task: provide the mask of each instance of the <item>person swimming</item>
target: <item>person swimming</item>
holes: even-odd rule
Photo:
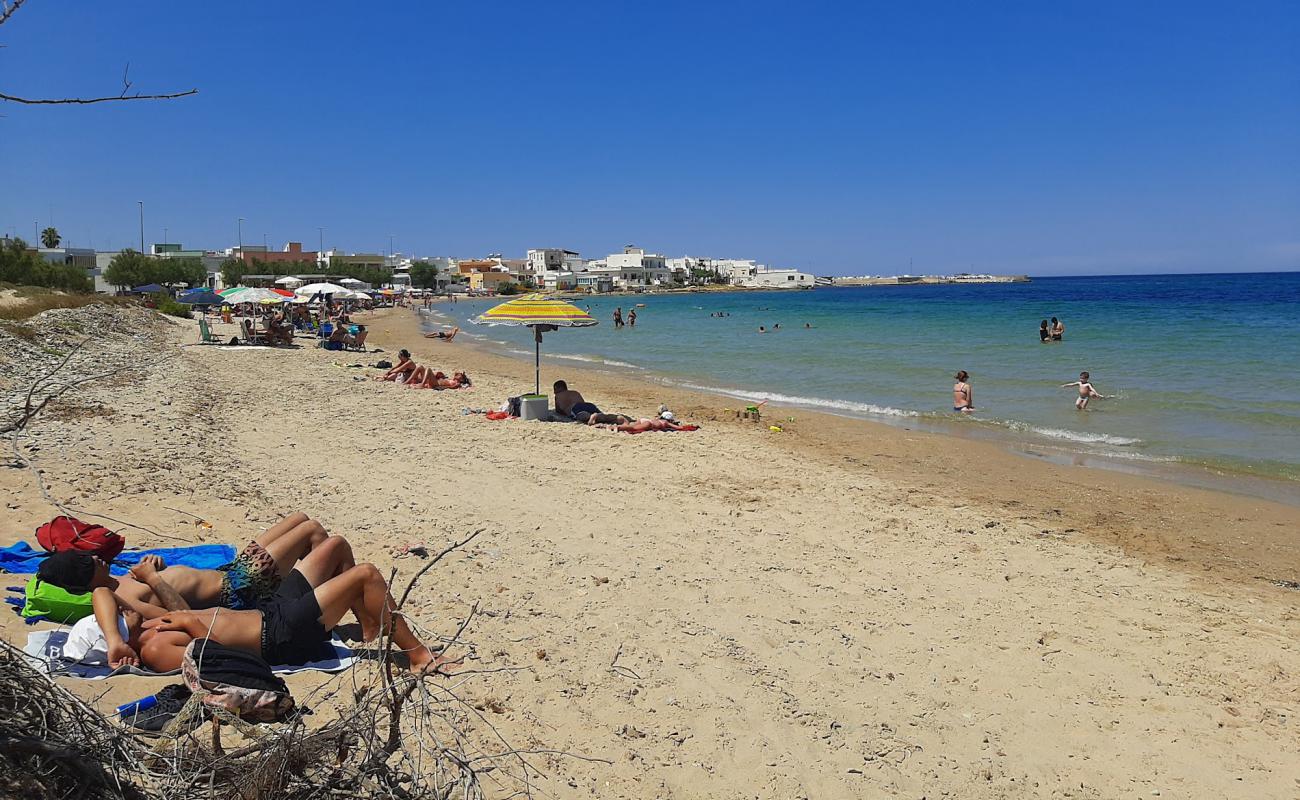
[[[969,382],[969,374],[964,370],[959,370],[954,377],[957,382],[953,388],[953,412],[968,413],[974,412],[973,399],[973,392]]]

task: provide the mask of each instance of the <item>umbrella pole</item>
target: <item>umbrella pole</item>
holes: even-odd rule
[[[542,338],[540,330],[535,328],[535,394],[540,395],[540,345]]]

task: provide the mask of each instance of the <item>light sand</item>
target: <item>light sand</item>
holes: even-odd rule
[[[59,498],[187,540],[245,540],[281,513],[302,508],[354,542],[358,556],[410,575],[424,562],[390,555],[394,545],[427,541],[436,548],[481,526],[488,530],[462,554],[450,557],[424,585],[414,617],[423,627],[449,634],[475,600],[485,613],[470,628],[480,668],[525,665],[529,671],[486,676],[476,685],[495,726],[516,743],[583,753],[615,764],[553,759],[540,786],[553,796],[650,797],[1214,797],[1291,798],[1300,793],[1296,593],[1254,578],[1295,578],[1300,514],[1292,507],[1016,457],[989,445],[799,412],[783,434],[726,419],[727,402],[565,368],[564,376],[600,405],[650,414],[661,400],[706,427],[694,433],[629,436],[575,426],[462,417],[461,407],[490,407],[531,385],[531,365],[493,357],[465,345],[421,340],[412,314],[404,311],[375,318],[370,341],[388,352],[364,357],[312,349],[235,351],[196,346],[146,379],[86,391],[106,409],[91,415],[52,415],[34,428],[38,463]],[[353,379],[373,371],[335,366],[390,357],[400,345],[445,370],[465,368],[476,378],[473,390],[432,392]],[[5,470],[2,543],[16,541],[53,514],[25,471]],[[135,698],[169,681],[115,678],[106,684],[69,683],[88,696],[108,688],[103,704]],[[29,630],[5,615],[0,632],[15,641]],[[135,531],[133,545],[171,542]],[[213,522],[209,532],[175,508]]]

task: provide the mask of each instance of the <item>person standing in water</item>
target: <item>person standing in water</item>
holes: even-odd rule
[[[635,309],[635,308],[629,310],[627,321],[628,325],[634,327],[635,325],[637,315]]]
[[[1089,373],[1086,371],[1080,373],[1079,381],[1062,384],[1061,388],[1078,387],[1078,391],[1079,395],[1075,402],[1076,409],[1082,411],[1087,410],[1090,399],[1094,398],[1101,399],[1111,399],[1115,396],[1108,396],[1100,394],[1091,383]]]
[[[1051,333],[1048,320],[1045,319],[1041,321],[1040,328],[1040,342],[1045,343],[1051,341]]]
[[[1062,341],[1065,328],[1064,324],[1054,317],[1051,320],[1052,324],[1051,331],[1051,341]]]
[[[621,328],[624,324],[621,309],[622,308],[617,306],[613,314],[613,321],[615,328]]]
[[[974,411],[973,400],[973,392],[969,382],[969,376],[966,370],[961,370],[954,376],[956,383],[953,388],[953,411],[963,413],[970,413]]]

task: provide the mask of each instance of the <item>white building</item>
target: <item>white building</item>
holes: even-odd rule
[[[545,282],[543,278],[547,272],[560,272],[566,270],[568,259],[580,257],[577,252],[554,248],[544,248],[540,249],[528,249],[526,258],[528,272],[541,284]]]
[[[541,286],[545,291],[571,291],[577,289],[577,278],[574,272],[568,271],[547,271],[538,278]]]
[[[641,248],[627,245],[622,253],[612,254],[606,257],[604,266],[599,268],[588,265],[588,272],[601,272],[610,276],[615,286],[621,289],[636,289],[671,285],[673,281],[672,272],[667,268],[665,256],[657,254],[648,254]]]
[[[792,269],[777,269],[759,268],[751,275],[739,282],[733,279],[733,285],[767,288],[814,288],[816,284],[815,276]]]

